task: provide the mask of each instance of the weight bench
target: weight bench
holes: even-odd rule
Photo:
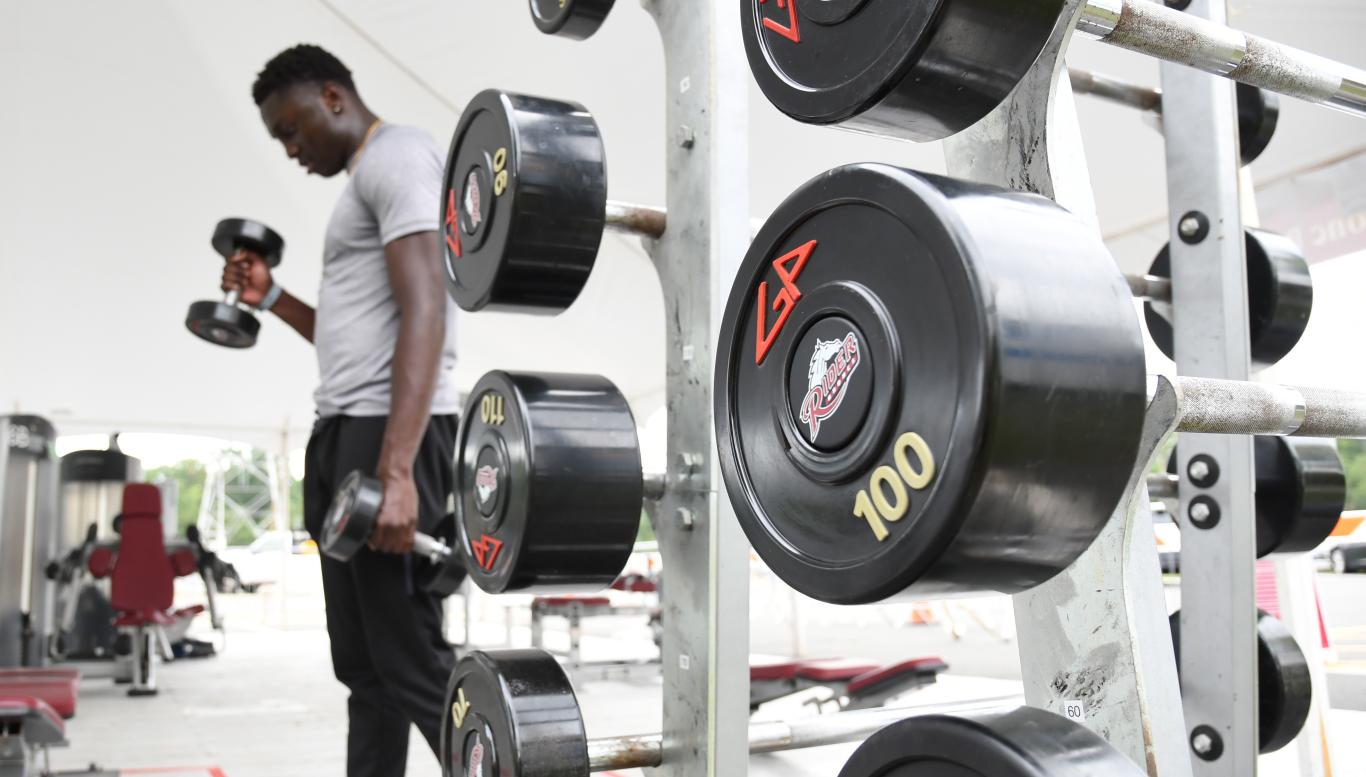
[[[817,687],[827,687],[832,693],[831,699],[815,702],[819,705],[835,699],[842,709],[860,709],[881,706],[890,698],[936,682],[938,674],[949,667],[938,657],[926,657],[885,665],[852,659],[819,659],[802,661],[783,659],[752,659],[750,671],[750,706],[752,712],[763,704],[795,693]]]
[[[0,670],[0,775],[26,777],[37,774],[35,763],[38,755],[50,747],[66,746],[64,718],[73,717],[75,710],[79,672],[71,669],[42,669],[13,668]]]
[[[570,666],[577,668],[583,666],[580,649],[581,639],[581,623],[584,618],[591,617],[633,615],[647,615],[652,611],[646,607],[614,605],[609,597],[604,595],[581,596],[573,595],[539,596],[534,598],[531,605],[531,639],[533,647],[543,649],[543,620],[548,617],[561,617],[567,619],[570,644],[569,650],[566,655]]]

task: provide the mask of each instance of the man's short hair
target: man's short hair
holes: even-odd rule
[[[274,93],[301,83],[316,83],[333,82],[355,91],[350,70],[336,57],[321,47],[310,44],[299,44],[281,52],[271,59],[257,76],[252,88],[253,99],[258,107]]]

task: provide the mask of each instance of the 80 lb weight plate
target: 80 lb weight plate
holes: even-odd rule
[[[1265,365],[1275,364],[1293,349],[1305,331],[1312,309],[1313,296],[1312,281],[1307,262],[1296,245],[1286,237],[1264,230],[1246,229],[1246,259],[1251,357],[1253,361]],[[1170,304],[1148,301],[1144,306],[1148,330],[1155,344],[1169,358],[1174,358]],[[1150,266],[1149,274],[1165,278],[1171,278],[1170,247],[1165,246]]]
[[[844,123],[853,128],[920,141],[943,139],[977,122],[1005,99],[1032,66],[1050,37],[1064,4],[1059,0],[1008,2],[987,0],[742,0],[742,33],[751,71],[764,94],[778,109],[799,121],[816,124]]]
[[[643,487],[637,429],[628,404],[610,380],[594,375],[492,371],[482,377],[471,392],[457,436],[455,472],[459,541],[471,577],[487,592],[524,591],[571,592],[601,590],[619,575],[634,545],[642,511]]]
[[[455,129],[444,177],[442,215],[447,289],[462,309],[473,311],[484,309],[547,314],[557,313],[572,304],[592,271],[605,223],[606,193],[605,152],[596,122],[583,106],[579,104],[485,89],[469,103]]]
[[[1039,584],[1067,566],[1092,542],[1123,494],[1135,460],[1146,399],[1144,357],[1126,283],[1094,231],[1047,199],[873,164],[840,167],[808,182],[783,203],[760,231],[743,262],[725,309],[716,364],[715,417],[721,467],[736,514],[755,549],[774,572],[805,595],[835,603],[871,603],[909,589],[923,593],[990,589],[1012,593]]]
[[[928,715],[908,718],[883,728],[860,745],[839,773],[839,777],[1138,777],[1146,773],[1091,730],[1048,711],[1023,706],[1010,712],[961,717],[942,715]]]
[[[529,5],[532,17],[539,30],[544,33],[579,40],[587,39],[597,31],[612,8],[615,0],[530,0]]]

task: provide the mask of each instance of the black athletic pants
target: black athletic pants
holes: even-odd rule
[[[435,752],[438,748],[445,687],[456,657],[443,635],[441,599],[416,589],[412,581],[413,557],[380,553],[365,547],[347,564],[322,556],[322,576],[334,674],[350,691],[348,709],[347,774],[351,777],[391,777],[405,773],[410,723],[416,726]],[[349,472],[356,469],[374,475],[388,418],[334,416],[317,420],[307,447],[304,483],[305,526],[316,541],[334,491]],[[432,417],[413,466],[419,501],[419,531],[430,533],[445,514],[452,485],[451,466],[457,418],[449,415]]]

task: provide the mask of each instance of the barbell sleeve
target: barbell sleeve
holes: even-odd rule
[[[1109,101],[1160,114],[1162,110],[1162,96],[1160,90],[1134,84],[1101,74],[1076,68],[1069,68],[1069,76],[1072,88],[1075,93],[1092,95]]]
[[[1016,707],[1024,703],[1020,696],[1005,696],[965,702],[926,704],[888,708],[879,708],[813,716],[787,721],[752,722],[749,727],[749,749],[751,753],[765,753],[814,747],[861,740],[892,723],[916,716],[934,714],[969,714]],[[597,772],[636,768],[656,768],[663,764],[662,738],[659,734],[593,739],[588,741],[589,772]]]
[[[642,477],[644,488],[644,499],[651,501],[658,501],[663,498],[666,491],[667,475],[661,471],[654,473],[644,473]]]
[[[1150,0],[1087,0],[1077,27],[1078,31],[1103,42],[1172,63],[1180,64],[1276,93],[1331,107],[1354,115],[1366,116],[1366,71],[1191,15]]]
[[[443,542],[421,532],[417,532],[414,537],[413,546],[413,552],[425,557],[434,562],[444,561],[451,553],[450,548]]]
[[[1171,302],[1171,281],[1167,278],[1151,275],[1140,275],[1126,274],[1125,278],[1134,296],[1159,302]]]
[[[606,225],[613,229],[658,239],[664,234],[666,226],[666,213],[664,209],[609,200],[606,205]]]
[[[1187,377],[1171,378],[1177,401],[1177,431],[1199,433],[1238,434],[1342,438],[1366,438],[1366,394],[1347,390],[1316,388],[1303,388],[1243,381]]]
[[[1147,476],[1147,483],[1150,500],[1178,499],[1179,478],[1177,475],[1166,473],[1152,473]]]

